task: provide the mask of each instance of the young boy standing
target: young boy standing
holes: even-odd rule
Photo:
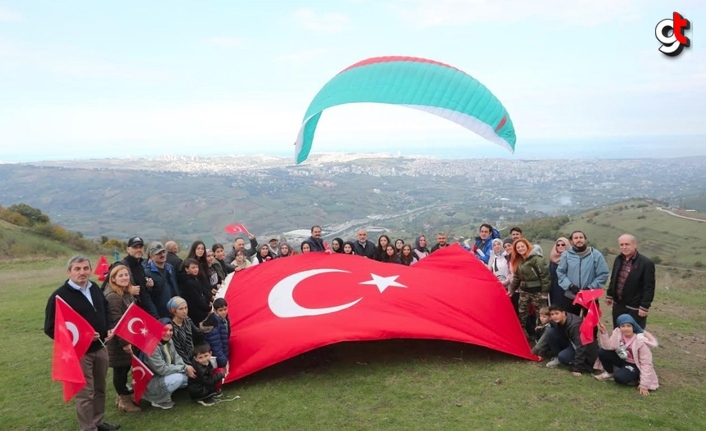
[[[211,355],[210,347],[206,342],[194,347],[193,364],[196,376],[188,379],[188,389],[191,397],[203,406],[211,406],[217,403],[214,397],[218,396],[220,391],[216,388],[217,384],[225,377],[225,373],[221,372],[214,373],[214,368],[210,361]]]
[[[205,335],[206,340],[210,346],[217,363],[217,367],[222,368],[226,368],[228,363],[229,355],[230,323],[228,319],[228,304],[224,298],[217,298],[213,304],[215,312],[211,314],[204,324],[208,326],[213,326],[213,330]]]

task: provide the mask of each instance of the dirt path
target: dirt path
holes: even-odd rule
[[[706,220],[679,215],[671,211],[667,210],[666,210],[660,207],[656,207],[657,210],[664,212],[670,215],[684,219],[700,222],[706,223]]]

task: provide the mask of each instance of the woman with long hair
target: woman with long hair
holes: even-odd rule
[[[518,304],[518,312],[523,330],[528,337],[527,322],[531,304],[537,310],[547,305],[547,300],[551,283],[547,262],[542,255],[540,247],[533,247],[531,243],[522,237],[513,242],[513,251],[510,263],[514,275],[507,295],[511,296],[519,289],[520,294]],[[536,327],[536,322],[532,322],[532,327]]]
[[[387,258],[385,256],[386,252],[386,248],[390,243],[390,237],[384,234],[378,238],[378,242],[374,254],[374,260],[383,261]]]
[[[198,263],[199,269],[198,278],[208,298],[209,302],[212,302],[215,293],[210,281],[212,270],[209,266],[207,258],[206,247],[204,241],[197,240],[192,243],[187,258],[195,259]],[[182,262],[182,273],[187,271]]]
[[[109,365],[113,370],[113,384],[118,396],[117,401],[117,407],[119,411],[128,413],[140,412],[141,408],[134,403],[128,385],[128,376],[132,363],[132,346],[119,337],[114,337],[107,343],[109,358]],[[124,265],[118,263],[110,272],[107,285],[104,294],[108,304],[108,308],[112,322],[118,322],[140,291],[140,287],[131,285],[129,269]]]
[[[404,244],[400,252],[399,256],[399,260],[401,264],[408,266],[414,265],[418,261],[414,255],[410,244]]]

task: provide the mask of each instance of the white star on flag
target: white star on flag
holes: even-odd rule
[[[69,362],[70,361],[72,357],[71,352],[66,350],[62,350],[62,355],[61,357],[62,361],[67,362]]]
[[[360,284],[371,285],[375,285],[379,290],[381,294],[389,287],[400,287],[405,288],[408,287],[395,281],[399,276],[394,276],[384,277],[371,273],[372,280],[359,283]]]
[[[148,334],[148,330],[146,328],[142,328],[140,331],[141,334],[146,336]]]

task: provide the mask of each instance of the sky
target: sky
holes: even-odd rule
[[[706,31],[706,2],[699,0],[432,0],[200,1],[76,1],[0,0],[0,162],[174,155],[271,154],[294,157],[294,143],[306,109],[318,90],[339,71],[365,58],[386,55],[407,55],[434,59],[459,68],[485,84],[507,109],[516,128],[517,142],[514,154],[445,119],[403,107],[373,104],[347,104],[325,111],[317,129],[312,152],[381,152],[459,157],[653,157],[706,155]],[[656,24],[676,11],[691,21],[691,46],[674,58],[658,52],[660,44],[654,34]]]

